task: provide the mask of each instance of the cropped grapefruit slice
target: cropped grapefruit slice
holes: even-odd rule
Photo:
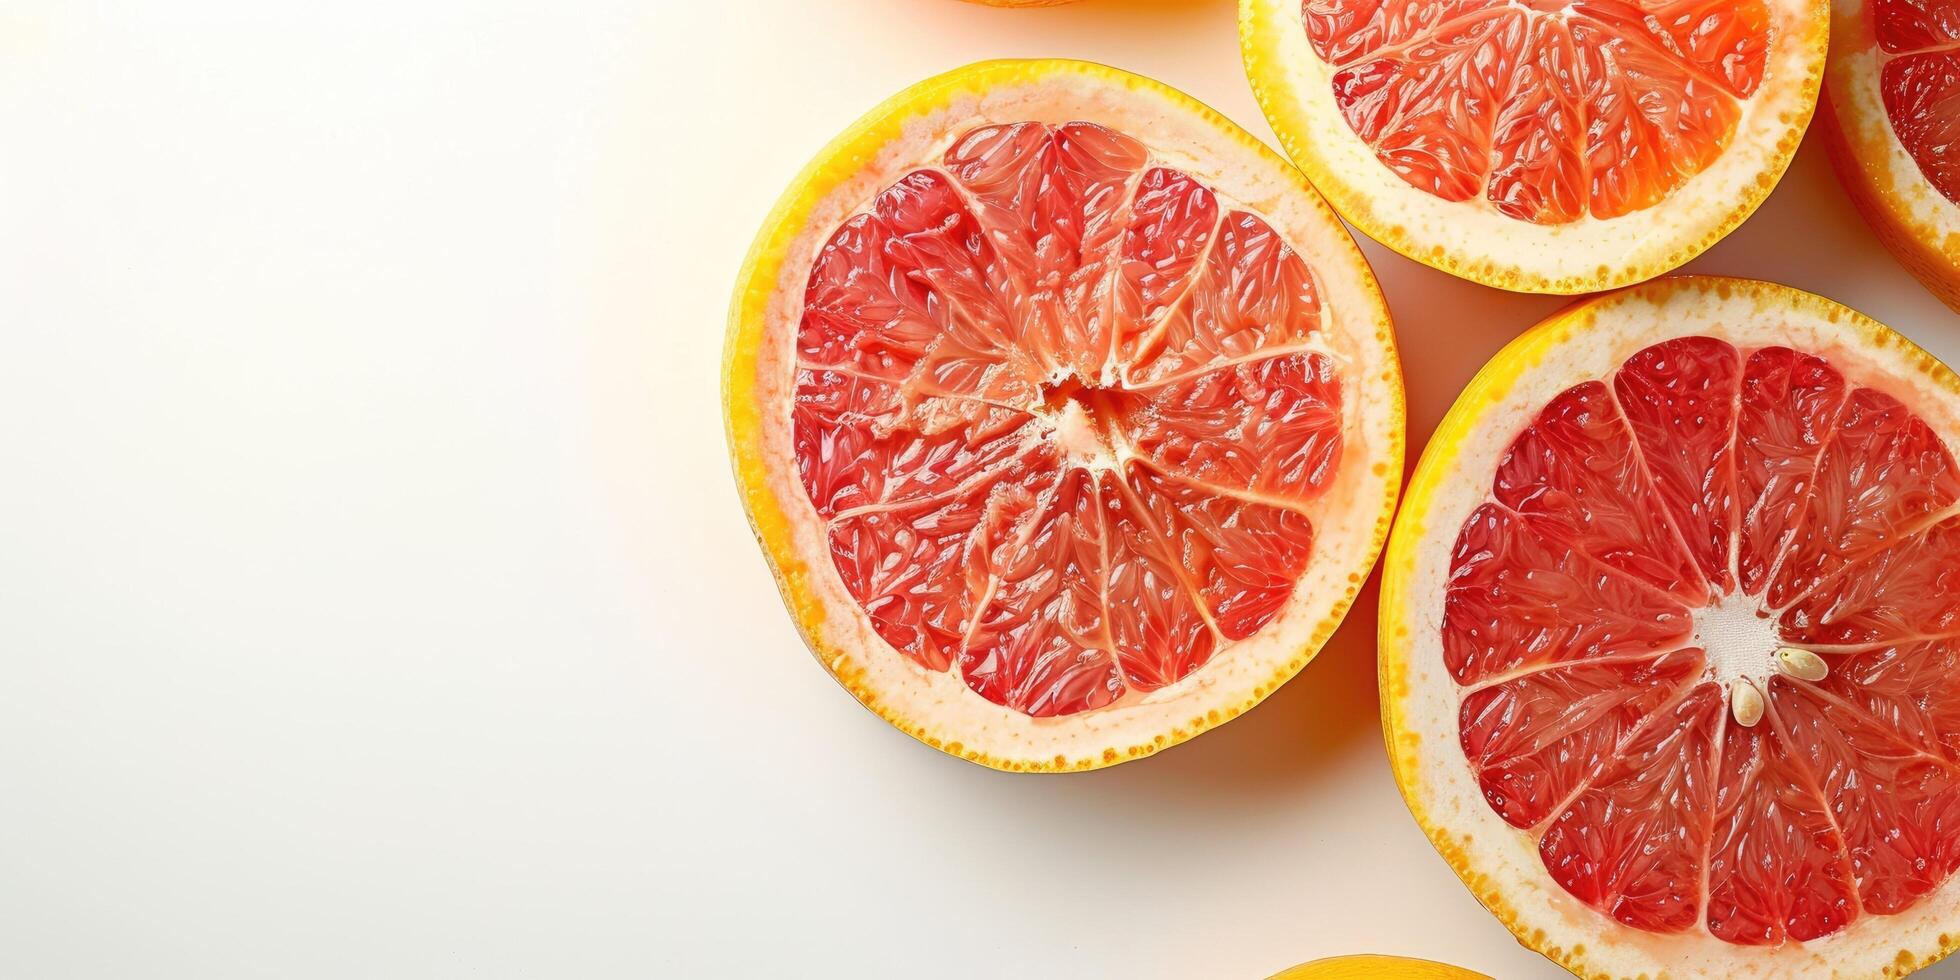
[[[1758,977],[1898,975],[1950,951],[1960,923],[1960,627],[1960,471],[1950,449],[1960,429],[1960,377],[1895,333],[1846,308],[1787,286],[1684,276],[1582,302],[1533,328],[1489,362],[1443,420],[1415,473],[1385,561],[1380,638],[1384,724],[1396,775],[1413,813],[1464,881],[1524,942],[1583,976]]]
[[[1321,959],[1297,965],[1272,976],[1267,980],[1492,980],[1483,974],[1451,965],[1412,958],[1375,954],[1359,954]]]
[[[1240,31],[1245,65],[1253,88],[1283,146],[1342,215],[1390,249],[1453,274],[1503,289],[1576,294],[1644,280],[1680,265],[1726,235],[1760,204],[1786,169],[1812,113],[1827,51],[1828,0],[1240,0]]]
[[[1160,84],[1103,66],[1064,61],[980,63],[918,84],[871,112],[817,157],[769,217],[740,276],[725,357],[725,393],[731,451],[749,515],[797,623],[821,662],[867,707],[922,741],[979,763],[1012,770],[1088,769],[1145,755],[1234,718],[1300,670],[1339,621],[1379,552],[1398,487],[1402,433],[1401,382],[1386,308],[1354,241],[1293,168],[1215,112]]]
[[[1827,131],[1833,163],[1851,198],[1885,245],[1917,279],[1949,306],[1960,311],[1960,199],[1960,6],[1917,0],[1839,0],[1834,5],[1830,64],[1826,83]]]

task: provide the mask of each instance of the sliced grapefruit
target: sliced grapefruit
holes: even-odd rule
[[[731,452],[749,515],[798,625],[820,660],[864,705],[920,740],[978,763],[1013,770],[1083,770],[1143,756],[1236,717],[1298,671],[1338,623],[1378,554],[1398,487],[1402,440],[1401,380],[1385,305],[1353,239],[1292,167],[1215,112],[1158,83],[1102,66],[1065,60],[979,63],[918,84],[871,112],[818,156],[770,215],[740,276],[725,355],[725,396]]]
[[[1960,923],[1960,657],[1960,473],[1950,449],[1960,429],[1960,378],[1895,332],[1837,304],[1782,285],[1684,276],[1579,303],[1530,330],[1489,362],[1441,423],[1414,476],[1385,561],[1380,638],[1384,724],[1395,772],[1412,812],[1467,885],[1527,944],[1583,976],[1761,977],[1898,975],[1952,950]]]
[[[1921,0],[1839,0],[1834,5],[1830,64],[1826,84],[1827,143],[1840,178],[1856,205],[1883,242],[1902,264],[1947,305],[1960,311],[1960,199],[1960,7]]]
[[[1828,0],[1240,0],[1241,47],[1250,82],[1283,146],[1340,213],[1376,240],[1411,258],[1462,277],[1506,289],[1559,293],[1589,292],[1642,280],[1679,266],[1727,234],[1758,206],[1786,169],[1812,113],[1827,51]]]

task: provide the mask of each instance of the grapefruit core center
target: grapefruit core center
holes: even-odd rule
[[[1055,443],[1065,459],[1074,465],[1083,468],[1113,470],[1118,467],[1117,449],[1121,444],[1119,421],[1123,416],[1125,393],[1116,388],[1086,383],[1075,375],[1042,385],[1042,409],[1036,414],[1053,427]]]
[[[1761,685],[1773,669],[1776,651],[1783,646],[1771,615],[1752,597],[1733,592],[1693,613],[1693,643],[1707,651],[1707,676],[1727,687],[1738,679]]]

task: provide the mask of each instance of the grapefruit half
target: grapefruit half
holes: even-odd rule
[[[1255,93],[1283,146],[1340,213],[1376,240],[1417,261],[1495,287],[1532,292],[1575,293],[1614,287],[1658,275],[1696,256],[1744,220],[1768,194],[1788,165],[1812,113],[1827,51],[1828,0],[1240,0],[1240,32],[1245,66]]]
[[[1830,64],[1826,84],[1827,145],[1840,178],[1860,212],[1899,261],[1948,306],[1960,311],[1960,183],[1960,6],[1905,0],[1840,0],[1834,5]]]
[[[1898,975],[1950,952],[1960,931],[1960,703],[1960,472],[1949,449],[1960,430],[1960,378],[1890,329],[1837,304],[1782,285],[1682,276],[1586,301],[1539,324],[1492,359],[1444,418],[1412,478],[1385,564],[1379,643],[1385,730],[1395,773],[1413,814],[1467,885],[1525,943],[1583,976],[1757,977]]]
[[[1371,273],[1344,227],[1291,166],[1214,111],[1161,84],[1110,68],[1072,61],[1008,61],[974,64],[913,86],[871,112],[817,156],[768,218],[739,277],[723,368],[729,443],[748,514],[798,626],[821,662],[862,704],[919,740],[972,761],[1009,770],[1085,770],[1146,755],[1222,723],[1255,704],[1304,666],[1342,618],[1386,538],[1402,457],[1402,389],[1389,318]]]

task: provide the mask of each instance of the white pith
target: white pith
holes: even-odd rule
[[[1385,571],[1382,634],[1385,729],[1408,802],[1438,846],[1455,853],[1458,872],[1477,893],[1501,900],[1507,925],[1528,945],[1584,966],[1587,976],[1696,978],[1869,977],[1940,953],[1960,931],[1960,890],[1953,879],[1897,916],[1862,915],[1846,928],[1817,941],[1764,948],[1729,945],[1698,928],[1667,935],[1626,927],[1574,899],[1545,872],[1534,835],[1508,825],[1488,804],[1457,740],[1460,689],[1444,665],[1441,638],[1444,596],[1454,541],[1472,509],[1488,500],[1492,475],[1510,441],[1552,397],[1582,380],[1606,378],[1634,352],[1672,337],[1715,336],[1743,349],[1786,345],[1824,356],[1852,382],[1880,388],[1905,402],[1952,445],[1960,427],[1960,403],[1942,366],[1855,313],[1812,296],[1793,307],[1788,291],[1744,280],[1664,279],[1597,300],[1579,314],[1535,328],[1492,363],[1523,364],[1514,375],[1488,369],[1465,391],[1438,433],[1454,456],[1445,470],[1427,458],[1445,448],[1433,443],[1410,486]],[[1754,599],[1725,601],[1696,616],[1695,627],[1709,645],[1712,672],[1730,677],[1766,675],[1779,667],[1760,662],[1769,637],[1743,617],[1754,618]]]
[[[1038,413],[1038,417],[1048,422],[1053,428],[1055,444],[1072,465],[1091,470],[1116,470],[1120,463],[1116,451],[1102,435],[1100,427],[1080,400],[1070,398],[1059,409]]]
[[[1776,651],[1783,646],[1775,628],[1775,621],[1765,613],[1758,599],[1738,592],[1732,592],[1692,612],[1693,629],[1692,643],[1705,651],[1708,676],[1726,688],[1738,677],[1761,686],[1775,669]]]
[[[1351,238],[1324,204],[1289,177],[1283,161],[1231,136],[1223,119],[1200,114],[1150,83],[1113,84],[1107,76],[1063,68],[1033,82],[1017,77],[977,95],[964,95],[903,120],[903,133],[822,196],[788,248],[770,299],[755,368],[767,486],[790,524],[790,548],[803,563],[826,618],[810,627],[812,645],[830,668],[888,717],[908,720],[950,751],[1008,763],[1073,767],[1113,749],[1169,744],[1176,729],[1208,728],[1267,693],[1280,667],[1304,656],[1311,635],[1350,600],[1371,562],[1390,482],[1399,476],[1400,383],[1379,293]],[[1174,685],[1126,697],[1109,708],[1056,718],[1037,718],[993,704],[967,688],[957,671],[926,671],[880,638],[835,571],[822,523],[801,487],[789,439],[795,336],[813,256],[842,222],[910,170],[934,164],[955,137],[976,127],[1025,121],[1098,123],[1137,138],[1148,146],[1152,165],[1173,166],[1206,184],[1226,207],[1240,207],[1263,216],[1313,269],[1322,303],[1322,326],[1315,339],[1341,365],[1346,443],[1332,490],[1310,506],[1316,535],[1311,562],[1285,606],[1263,631],[1216,653],[1211,662]],[[1096,467],[1115,464],[1112,448],[1101,444],[1086,413],[1071,402],[1044,413],[1079,462]]]
[[[1879,203],[1916,237],[1944,256],[1960,272],[1960,207],[1940,193],[1926,178],[1898,137],[1886,112],[1881,89],[1881,68],[1891,57],[1878,46],[1865,0],[1833,0],[1831,51],[1825,95],[1847,142],[1859,150],[1855,158],[1864,179],[1876,190]]]
[[[1563,224],[1537,224],[1503,215],[1481,195],[1455,203],[1408,184],[1378,159],[1373,148],[1346,123],[1335,100],[1332,81],[1338,69],[1318,56],[1307,37],[1298,0],[1241,0],[1242,33],[1268,39],[1276,64],[1249,65],[1263,106],[1286,148],[1338,210],[1365,232],[1413,258],[1471,278],[1488,279],[1507,268],[1530,281],[1513,286],[1538,291],[1573,292],[1628,282],[1619,269],[1667,270],[1684,262],[1711,243],[1706,236],[1736,215],[1737,203],[1753,200],[1780,177],[1814,108],[1808,91],[1817,81],[1811,38],[1818,37],[1822,14],[1807,0],[1770,0],[1772,40],[1760,86],[1740,104],[1740,116],[1724,153],[1657,205],[1606,220],[1588,215]]]

